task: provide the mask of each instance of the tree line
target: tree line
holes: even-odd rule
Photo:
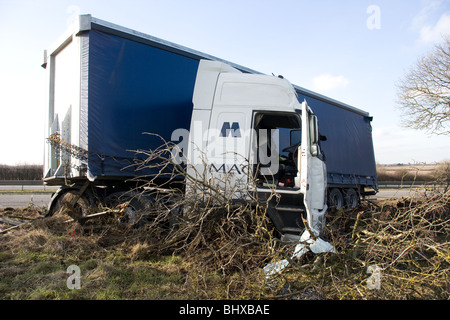
[[[0,164],[0,180],[41,180],[43,175],[43,165],[27,165],[29,164],[21,165],[15,165],[13,166]]]

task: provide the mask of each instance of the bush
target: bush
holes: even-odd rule
[[[300,263],[280,275],[280,280],[288,284],[292,291],[299,293],[306,298],[335,299],[448,299],[450,295],[450,215],[450,191],[429,193],[418,199],[403,199],[394,201],[366,202],[364,207],[356,211],[344,210],[330,212],[326,238],[333,243],[338,252],[337,254],[306,255]]]

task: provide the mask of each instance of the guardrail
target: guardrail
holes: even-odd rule
[[[43,185],[43,181],[41,180],[0,180],[0,185],[12,185],[16,186],[27,185]]]
[[[430,181],[379,181],[377,186],[381,189],[386,188],[391,188],[400,189],[404,188],[425,187],[435,188],[444,187],[447,185]]]
[[[13,190],[20,190],[24,191],[25,189],[30,190],[30,189],[37,190],[45,190],[43,191],[52,190],[58,187],[52,186],[48,186],[44,184],[42,180],[0,180],[0,190],[10,189]]]
[[[398,189],[416,187],[421,187],[425,186],[433,188],[444,187],[446,186],[435,182],[417,181],[379,181],[377,186],[381,189],[391,188]],[[56,187],[45,186],[42,180],[0,180],[0,186],[20,186],[23,191],[25,186],[42,186],[46,191],[46,187],[50,189]]]

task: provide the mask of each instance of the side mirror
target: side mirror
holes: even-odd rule
[[[318,156],[319,153],[319,149],[318,144],[320,138],[318,124],[318,120],[316,116],[315,115],[311,115],[309,121],[311,146],[310,147],[311,154],[314,156]]]
[[[319,138],[318,125],[318,121],[316,116],[315,115],[311,115],[310,119],[310,134],[311,144],[315,144],[317,143]]]
[[[321,141],[327,141],[327,137],[323,135],[319,135],[320,142]]]

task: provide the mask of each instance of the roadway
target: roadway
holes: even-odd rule
[[[52,195],[52,192],[56,191],[58,187],[50,186],[45,186],[41,184],[36,184],[32,185],[19,183],[6,185],[0,183],[0,210],[8,207],[15,208],[24,208],[30,205],[33,205],[39,207],[47,207]]]
[[[51,191],[56,190],[58,187],[51,187],[40,185],[8,185],[0,185],[0,210],[1,210],[7,207],[16,208],[24,208],[29,205],[33,205],[39,207],[47,207],[52,195]],[[393,199],[405,197],[412,197],[418,194],[421,190],[417,189],[381,189],[376,196],[372,196],[368,199],[376,200],[377,199]],[[16,193],[1,193],[7,190],[12,190]],[[36,193],[32,192],[36,189]],[[45,191],[48,193],[41,193]],[[23,190],[23,193],[19,192]]]
[[[30,194],[0,194],[0,210],[8,207],[15,208],[24,208],[30,205],[33,205],[39,207],[47,207],[48,204],[51,198],[51,193],[47,194]]]
[[[376,196],[371,196],[374,198],[379,200],[384,199],[397,199],[405,197],[410,197],[412,198],[417,196],[424,192],[422,191],[424,190],[411,188],[412,189],[407,188],[409,189],[380,189]]]

